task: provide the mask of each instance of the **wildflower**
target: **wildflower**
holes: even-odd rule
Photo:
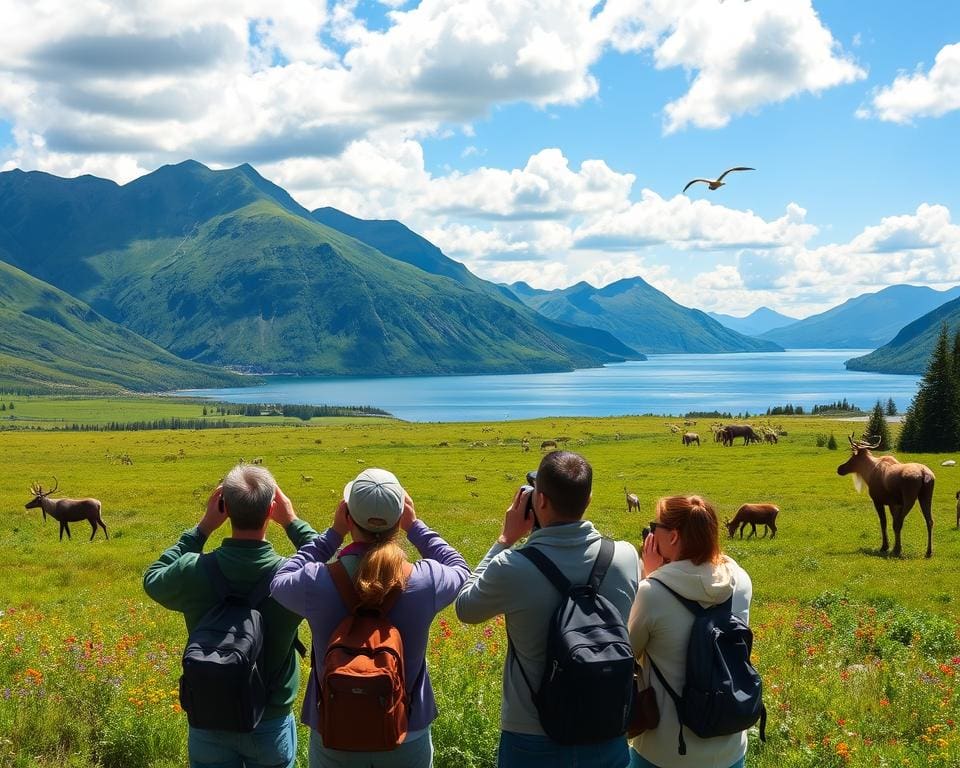
[[[483,635],[486,639],[490,639],[493,635],[493,628],[489,626],[486,626],[483,631]]]
[[[483,653],[485,650],[485,644],[481,642],[477,642],[475,646],[474,647],[474,652],[478,653],[479,654]]]
[[[879,700],[879,703],[880,707],[884,708],[889,706],[889,700],[885,697],[884,697]]]

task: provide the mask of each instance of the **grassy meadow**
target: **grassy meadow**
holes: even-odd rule
[[[0,452],[6,458],[0,489],[0,768],[161,767],[185,765],[186,722],[175,701],[184,631],[182,620],[149,601],[140,589],[143,569],[199,519],[204,501],[221,476],[238,460],[262,457],[303,517],[320,530],[327,526],[345,482],[366,466],[384,466],[399,475],[422,517],[475,565],[498,534],[503,511],[527,470],[537,468],[540,441],[563,437],[594,464],[594,497],[588,516],[608,535],[637,542],[659,495],[703,493],[728,517],[744,502],[772,502],[781,506],[777,539],[724,540],[726,550],[751,573],[754,584],[753,624],[757,665],[764,677],[769,718],[767,744],[751,739],[749,768],[844,766],[960,766],[960,595],[957,574],[960,539],[954,520],[960,468],[939,466],[949,456],[915,455],[937,473],[933,559],[923,559],[926,532],[917,508],[904,523],[904,557],[879,556],[880,532],[872,503],[835,470],[848,457],[845,435],[863,425],[806,417],[776,418],[787,432],[778,445],[720,447],[711,440],[708,420],[697,420],[703,445],[684,447],[662,417],[558,419],[488,424],[409,424],[386,419],[314,420],[298,428],[282,425],[218,430],[117,432],[0,431]],[[449,609],[434,624],[428,657],[441,713],[434,725],[437,768],[491,766],[498,732],[500,673],[506,646],[502,622],[466,628]],[[200,406],[163,400],[57,401],[3,398],[17,402],[12,415],[73,422],[134,421],[180,407],[199,417]],[[90,541],[87,523],[72,524],[73,540],[57,541],[58,524],[24,508],[32,481],[48,484],[55,475],[65,496],[100,498],[112,539]],[[835,452],[816,445],[816,436],[833,432],[842,447]],[[641,498],[642,513],[626,514],[624,488]],[[271,529],[271,539],[283,554],[292,550],[281,531]],[[305,757],[306,733],[301,729],[301,757]],[[525,436],[533,449],[520,449]]]

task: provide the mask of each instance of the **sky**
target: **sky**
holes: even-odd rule
[[[597,287],[638,275],[684,305],[742,316],[763,305],[798,318],[898,282],[944,288],[960,283],[960,194],[957,190],[960,125],[960,3],[937,0],[471,0],[204,0],[0,0],[0,170],[38,170],[69,177],[88,173],[126,183],[165,164],[192,158],[216,169],[249,163],[309,208],[332,206],[360,218],[398,219],[485,279],[551,289],[586,281]],[[752,166],[755,171],[731,173],[716,192],[699,183],[682,192],[690,178],[713,178],[731,166]]]

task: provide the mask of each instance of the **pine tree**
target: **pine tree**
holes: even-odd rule
[[[946,452],[960,447],[960,393],[951,358],[947,327],[944,323],[917,393],[904,419],[899,446],[901,450],[916,452]]]
[[[892,397],[888,399],[886,407],[886,416],[895,416],[898,412],[897,407]]]
[[[882,402],[878,400],[875,405],[866,427],[865,438],[871,442],[875,442],[879,438],[878,450],[889,450],[892,446],[889,430],[884,414]]]

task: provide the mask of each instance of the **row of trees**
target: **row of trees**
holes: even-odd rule
[[[230,415],[240,415],[248,417],[273,416],[295,417],[305,421],[315,417],[343,417],[375,415],[380,416],[390,416],[387,411],[371,406],[353,406],[278,404],[220,404],[213,406],[203,406],[202,415],[214,414],[223,416]]]

